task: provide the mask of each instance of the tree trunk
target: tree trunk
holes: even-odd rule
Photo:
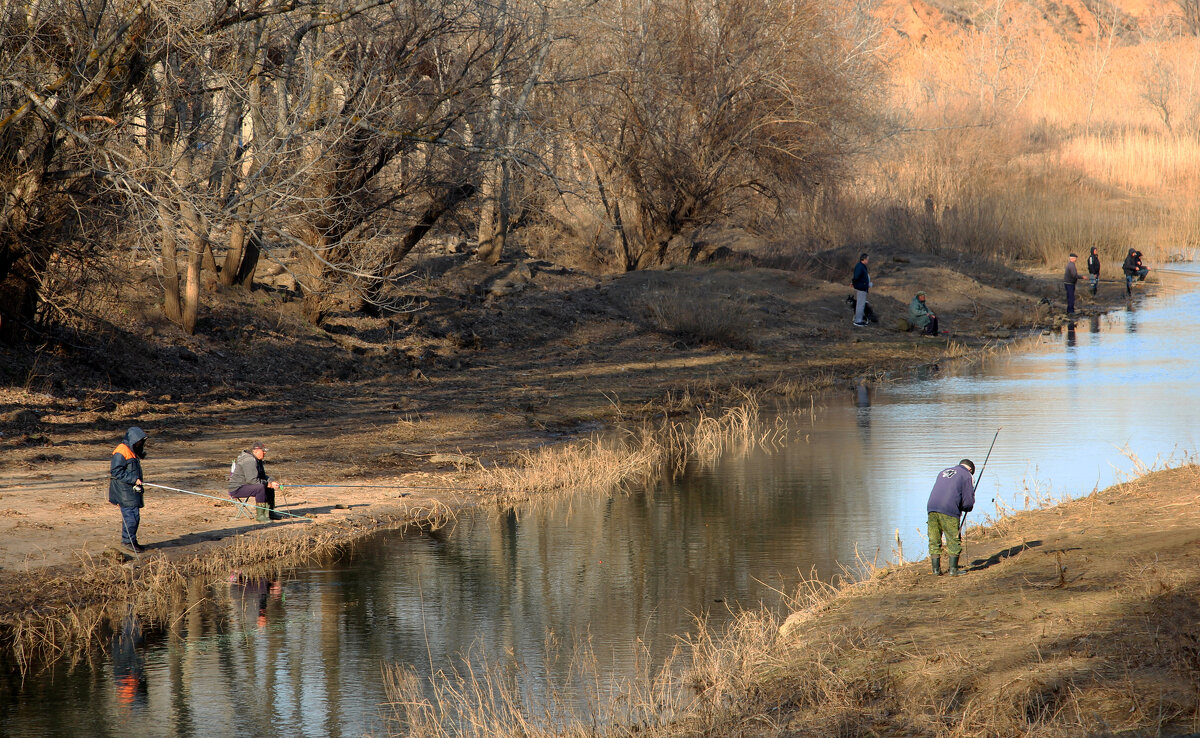
[[[211,291],[214,291],[218,283],[219,271],[211,246],[211,242],[205,237],[201,245],[202,250],[203,266],[202,272],[205,277],[205,287]]]
[[[163,304],[165,314],[171,322],[182,326],[182,311],[180,297],[175,224],[169,209],[165,204],[159,202],[158,209],[161,231],[161,255],[164,289]]]
[[[243,221],[239,219],[232,224],[229,242],[229,249],[224,258],[219,276],[221,284],[227,287],[232,286],[236,281],[242,270],[242,262],[247,240],[247,230]]]
[[[478,248],[475,256],[481,261],[494,265],[500,260],[505,243],[508,227],[507,209],[504,201],[507,195],[505,186],[506,180],[503,163],[498,160],[489,164],[480,188],[482,198],[478,231]]]
[[[468,184],[449,188],[426,209],[404,237],[392,249],[386,261],[389,271],[379,275],[385,279],[393,274],[398,264],[432,228],[440,218],[464,200],[472,196],[476,191],[473,186]],[[363,310],[369,314],[378,314],[378,304],[383,285],[382,278],[368,286],[364,292]]]
[[[204,252],[206,244],[199,217],[190,203],[184,202],[181,206],[184,221],[191,233],[188,255],[188,266],[185,279],[182,324],[184,331],[190,335],[194,335],[198,318],[200,296],[201,274],[204,262]]]
[[[21,254],[19,249],[5,249],[0,254],[0,340],[15,340],[24,334],[23,325],[32,324],[38,304],[38,290],[37,269],[30,261],[30,256]]]
[[[303,293],[302,312],[305,319],[313,325],[320,326],[328,313],[330,305],[328,296],[326,294],[325,265],[319,255],[326,254],[328,244],[326,237],[313,228],[307,248],[302,248],[299,260],[299,277],[297,283]]]
[[[507,187],[506,168],[501,147],[506,140],[501,112],[503,92],[500,63],[498,59],[493,62],[489,83],[490,100],[485,144],[492,150],[491,158],[484,166],[484,175],[480,186],[481,204],[478,228],[478,246],[475,257],[488,264],[496,264],[501,257],[507,233]],[[497,47],[492,53],[499,53],[507,22],[507,0],[499,0],[493,20],[492,34]]]
[[[257,231],[251,234],[244,247],[244,252],[236,274],[236,283],[241,287],[247,289],[251,288],[254,276],[261,252],[261,234]]]

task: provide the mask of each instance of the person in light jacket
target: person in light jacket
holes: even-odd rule
[[[934,336],[939,334],[938,317],[930,311],[926,303],[926,293],[922,291],[916,294],[910,303],[909,312],[909,321],[913,327],[920,330],[922,334]]]

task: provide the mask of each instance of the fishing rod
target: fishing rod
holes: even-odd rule
[[[978,489],[979,483],[982,477],[999,433],[1002,427],[998,427],[990,445],[983,464],[980,468],[980,472],[973,485],[973,494]],[[965,522],[966,512],[964,511],[960,519],[960,538],[962,529]]]
[[[143,482],[143,486],[161,489],[227,502],[237,505],[246,504],[229,497],[220,497],[172,487]],[[306,521],[313,522],[315,519],[299,515],[276,509],[274,513],[285,515]]]
[[[470,488],[446,486],[383,485],[357,484],[292,484],[288,483],[288,488],[359,488],[392,489],[435,490],[446,491],[504,493],[505,490],[478,488]]]

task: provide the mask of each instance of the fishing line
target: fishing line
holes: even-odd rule
[[[236,505],[248,504],[239,501],[233,498],[215,496],[167,486],[143,482],[144,486],[157,488],[202,497],[230,503]],[[277,509],[273,511],[278,514],[285,515],[314,523],[314,519],[308,517],[287,512],[282,510]]]
[[[504,493],[505,490],[478,488],[470,488],[443,486],[384,485],[356,484],[296,484],[288,483],[288,488],[359,488],[394,489],[434,490],[468,492]]]

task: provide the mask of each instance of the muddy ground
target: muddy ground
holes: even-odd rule
[[[1059,269],[881,250],[872,256],[872,303],[882,320],[868,329],[851,326],[849,274],[857,254],[833,251],[783,264],[720,250],[703,264],[618,275],[596,275],[529,259],[485,267],[460,254],[428,254],[394,297],[403,310],[375,318],[347,310],[317,329],[300,320],[298,299],[282,273],[252,292],[227,292],[207,305],[196,336],[186,336],[169,324],[155,305],[156,279],[150,271],[118,290],[129,299],[110,305],[86,333],[61,333],[36,346],[0,348],[0,615],[37,607],[46,590],[30,583],[74,574],[119,549],[119,513],[106,499],[108,458],[127,426],[138,424],[150,434],[144,468],[147,482],[223,498],[213,499],[158,489],[148,490],[139,538],[151,557],[188,558],[249,536],[297,535],[331,530],[330,521],[386,524],[505,497],[469,489],[479,468],[512,463],[519,451],[581,437],[612,423],[718,409],[733,386],[792,394],[929,367],[985,349],[1027,329],[1052,330],[1064,310]],[[234,517],[223,486],[231,459],[257,439],[268,443],[267,470],[286,484],[281,510],[295,516],[269,526]],[[945,331],[935,339],[899,329],[908,303],[917,290],[924,290]],[[1119,284],[1104,284],[1099,303],[1080,289],[1083,314],[1125,303]],[[303,487],[347,483],[380,485],[374,488]]]

